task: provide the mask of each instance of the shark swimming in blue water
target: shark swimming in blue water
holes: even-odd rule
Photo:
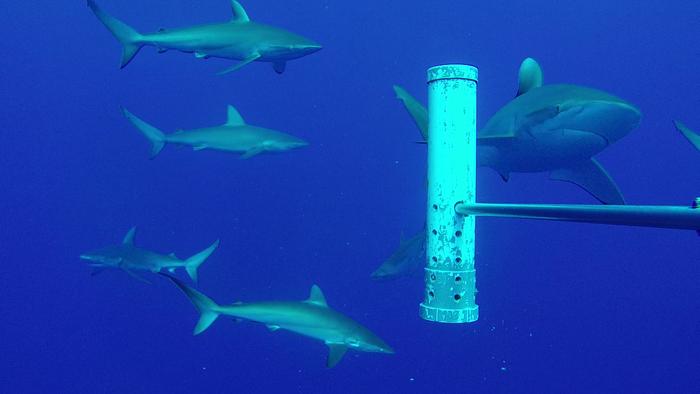
[[[234,107],[229,105],[227,121],[223,125],[189,130],[180,130],[174,133],[166,135],[160,130],[142,120],[122,107],[122,114],[152,143],[151,158],[155,158],[167,143],[190,146],[197,151],[207,149],[241,153],[241,158],[246,159],[264,152],[280,152],[307,146],[307,142],[301,139],[282,132],[246,124],[242,117]]]
[[[212,245],[198,253],[184,260],[177,258],[174,254],[164,255],[134,246],[135,226],[128,231],[121,244],[110,246],[81,254],[79,258],[89,261],[91,266],[95,269],[92,274],[98,273],[107,268],[119,269],[142,281],[147,281],[140,276],[139,272],[152,272],[156,273],[165,270],[172,273],[178,268],[184,268],[193,281],[197,283],[198,275],[197,270],[219,245],[218,239]]]
[[[321,49],[321,45],[311,40],[283,29],[253,22],[239,2],[231,0],[233,16],[229,21],[174,29],[164,29],[148,34],[141,34],[123,22],[107,14],[92,0],[88,0],[87,4],[97,17],[112,33],[123,46],[121,65],[122,69],[128,64],[143,46],[152,46],[157,48],[159,53],[174,50],[194,54],[197,58],[204,59],[211,57],[238,60],[238,64],[224,70],[220,74],[232,72],[254,61],[272,63],[274,70],[278,73],[284,72],[287,62],[313,53]]]
[[[542,71],[534,60],[527,58],[520,67],[518,95],[495,113],[477,133],[477,165],[493,168],[506,182],[512,172],[549,172],[552,179],[575,183],[604,204],[624,204],[624,199],[616,184],[594,157],[607,147],[626,135],[640,124],[641,113],[635,106],[617,97],[602,91],[575,85],[563,84],[542,85]],[[395,91],[426,140],[428,135],[428,110],[402,88],[395,85]]]
[[[220,305],[202,293],[186,285],[179,280],[167,274],[161,274],[167,277],[183,291],[200,313],[200,318],[194,330],[195,335],[202,333],[221,315],[262,323],[272,331],[286,330],[322,341],[330,348],[326,367],[333,367],[342,359],[348,349],[364,352],[372,352],[393,354],[394,350],[375,334],[357,322],[329,307],[321,290],[317,285],[312,286],[308,299],[301,301],[238,302],[228,305]]]

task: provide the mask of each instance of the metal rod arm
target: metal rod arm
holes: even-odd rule
[[[565,205],[561,204],[553,205],[525,204],[489,204],[475,203],[471,204],[457,203],[455,207],[456,212],[463,215],[502,217],[579,222],[618,225],[681,229],[687,229],[700,231],[700,210],[695,202],[692,207],[672,206],[618,205]]]

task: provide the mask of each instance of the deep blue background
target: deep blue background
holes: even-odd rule
[[[5,2],[0,9],[1,92],[0,221],[0,392],[173,393],[196,392],[696,392],[700,389],[700,240],[693,232],[494,219],[479,220],[477,257],[480,321],[469,325],[439,325],[421,321],[416,314],[423,290],[421,276],[390,283],[372,283],[367,276],[396,247],[401,231],[416,232],[424,221],[425,146],[412,144],[419,134],[390,89],[397,82],[425,101],[425,69],[446,62],[468,62],[480,67],[479,124],[515,94],[518,63],[528,55],[540,60],[547,83],[568,82],[605,89],[634,103],[645,113],[640,127],[598,156],[631,203],[688,204],[700,191],[700,155],[671,127],[675,117],[700,130],[700,30],[698,1],[414,1],[249,0],[243,3],[252,19],[284,27],[322,42],[323,51],[290,63],[285,74],[278,77],[267,64],[253,64],[224,77],[214,75],[231,62],[176,53],[158,54],[146,47],[125,70],[118,70],[119,45],[81,1]],[[397,349],[396,355],[350,353],[335,369],[325,370],[326,346],[287,332],[270,333],[262,326],[223,319],[201,336],[191,336],[197,312],[172,285],[157,279],[151,287],[115,271],[91,277],[80,252],[120,241],[131,225],[138,225],[137,245],[188,257],[221,237],[221,246],[200,271],[200,288],[219,301],[305,298],[312,283],[321,285],[331,306],[366,324]],[[249,123],[283,130],[310,140],[310,148],[243,161],[230,154],[167,147],[156,160],[148,160],[148,143],[117,111],[120,104],[166,131],[223,123],[227,104],[234,104]],[[101,1],[100,6],[142,32],[230,18],[228,0]],[[480,202],[595,202],[573,185],[548,181],[546,174],[515,174],[507,185],[489,168],[479,171]]]

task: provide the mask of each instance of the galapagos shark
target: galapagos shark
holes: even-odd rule
[[[163,255],[134,246],[135,226],[128,231],[121,244],[81,254],[80,258],[91,262],[91,266],[95,268],[93,275],[100,272],[106,268],[113,268],[120,269],[139,280],[148,282],[135,272],[140,271],[159,272],[163,269],[173,272],[178,268],[184,268],[195,284],[198,278],[197,269],[214,251],[219,246],[219,239],[207,248],[189,258],[182,260],[178,258],[173,254]]]
[[[272,332],[281,329],[323,341],[329,348],[327,363],[328,368],[335,366],[349,349],[365,352],[373,352],[393,354],[394,350],[375,334],[357,322],[330,308],[320,288],[316,284],[312,286],[308,299],[301,301],[274,301],[243,303],[239,302],[229,305],[219,305],[210,298],[168,274],[160,274],[167,277],[184,292],[200,313],[200,318],[194,329],[194,336],[202,333],[221,315],[227,315],[239,319],[248,320],[265,324]]]
[[[371,278],[375,280],[388,280],[410,275],[424,262],[425,250],[425,228],[418,233],[408,239],[401,239],[400,244],[396,251],[377,269],[371,274]]]
[[[489,167],[497,171],[506,182],[512,172],[550,172],[551,179],[571,182],[582,188],[604,204],[624,204],[624,199],[616,184],[593,156],[624,136],[639,125],[641,113],[635,106],[619,98],[599,90],[568,84],[542,85],[542,71],[533,59],[527,58],[520,67],[519,94],[495,113],[477,133],[477,165]],[[428,115],[426,109],[402,88],[395,85],[395,92],[413,118],[426,141],[428,132]]]
[[[321,49],[321,45],[311,40],[280,28],[252,22],[244,9],[238,1],[231,0],[233,17],[227,22],[172,29],[164,29],[148,34],[141,34],[123,22],[107,14],[92,0],[88,0],[87,4],[97,17],[111,32],[123,46],[121,68],[125,67],[143,46],[155,46],[160,54],[170,49],[193,54],[202,60],[210,57],[238,60],[238,64],[224,70],[220,74],[235,71],[248,64],[255,61],[272,63],[274,71],[281,74],[285,70],[287,61],[308,55]]]
[[[228,105],[228,118],[225,124],[218,126],[188,130],[181,130],[168,135],[137,117],[124,108],[121,109],[124,116],[152,143],[151,158],[155,158],[167,143],[192,146],[195,151],[210,149],[242,153],[241,159],[246,159],[264,152],[280,152],[309,145],[306,141],[278,131],[249,125],[245,123],[242,117],[234,107]]]
[[[700,151],[700,135],[690,129],[682,123],[678,121],[674,121],[674,124],[677,130],[696,148]]]

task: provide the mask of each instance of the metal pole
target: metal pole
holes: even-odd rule
[[[454,210],[459,214],[471,216],[488,216],[535,219],[620,225],[681,229],[700,230],[700,209],[697,209],[697,199],[692,206],[643,206],[621,205],[566,205],[562,204],[552,205],[522,204],[487,204],[468,202],[463,202],[456,205]]]
[[[471,204],[475,202],[476,170],[476,92],[478,77],[478,69],[468,65],[443,65],[430,68],[428,72],[428,112],[429,122],[428,145],[428,200],[426,230],[426,244],[427,266],[425,270],[425,297],[420,306],[420,315],[423,319],[444,323],[459,323],[472,322],[478,320],[478,307],[475,302],[476,293],[474,259],[475,217],[457,214],[454,208],[456,203],[460,201]]]

